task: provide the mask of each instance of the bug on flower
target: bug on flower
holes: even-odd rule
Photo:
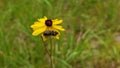
[[[55,36],[59,33],[56,31],[52,31],[48,30],[42,33],[44,34],[42,35],[47,36]]]

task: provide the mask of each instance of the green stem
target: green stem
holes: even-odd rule
[[[51,68],[54,68],[53,57],[53,42],[51,37],[50,36],[50,41],[51,53],[50,57],[51,63]]]
[[[47,46],[44,42],[44,46],[46,51],[50,58],[50,60],[51,66],[50,64],[51,68],[53,68],[53,64],[52,55],[52,48],[51,51],[51,55],[49,52],[48,48],[45,46]]]
[[[51,68],[55,68],[54,63],[55,61],[54,61],[53,56],[55,54],[55,47],[53,46],[53,41],[52,38],[50,37],[50,53],[46,46],[47,44],[44,43],[45,50],[47,51],[47,54],[49,55],[50,58]],[[54,49],[54,50],[53,49]],[[54,52],[53,52],[54,51]]]
[[[53,53],[55,58],[56,54],[56,47],[53,41],[54,48]],[[56,65],[56,61],[54,57],[54,67]]]

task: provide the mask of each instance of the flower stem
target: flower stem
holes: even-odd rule
[[[51,68],[54,68],[53,56],[53,42],[51,36],[50,38],[50,43],[51,53],[50,57],[51,63]]]
[[[48,45],[44,43],[44,46],[46,51],[50,58],[50,64],[51,68],[55,68],[54,63],[55,62],[53,58],[53,56],[55,53],[55,47],[53,45],[53,41],[51,37],[50,38],[50,42],[49,40],[50,44],[50,53],[47,47],[46,46]],[[53,53],[53,51],[54,51],[54,52]]]
[[[49,57],[50,57],[50,66],[51,66],[51,68],[55,68],[53,67],[53,58],[52,58],[52,46],[50,52],[49,51],[48,48],[46,47],[47,45],[44,43],[44,47],[45,47],[45,49]],[[51,45],[50,46],[51,46]],[[50,53],[51,52],[51,53]]]

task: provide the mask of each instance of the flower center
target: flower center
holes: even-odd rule
[[[45,25],[50,27],[51,25],[52,27],[52,20],[49,19],[45,21]]]

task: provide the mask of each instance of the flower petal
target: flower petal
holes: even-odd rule
[[[65,30],[62,26],[54,25],[53,28],[63,31],[65,31]]]
[[[45,41],[47,40],[47,37],[42,34],[42,38],[44,42]]]
[[[51,20],[53,21],[53,25],[56,24],[60,24],[64,21],[62,20],[54,19],[56,20]]]
[[[60,39],[59,38],[58,34],[57,36],[55,36],[56,39]]]
[[[46,19],[47,21],[47,17],[45,15],[44,18],[38,19],[39,22],[45,22]]]
[[[33,26],[32,24],[31,27],[34,31],[35,30],[39,28],[41,28],[46,25],[44,23],[34,22]]]
[[[32,34],[33,36],[37,36],[38,35],[46,30],[46,27],[44,27],[39,29],[38,29],[33,32]]]
[[[60,32],[58,31],[57,30],[58,34],[55,36],[54,37],[54,38],[59,39]]]

